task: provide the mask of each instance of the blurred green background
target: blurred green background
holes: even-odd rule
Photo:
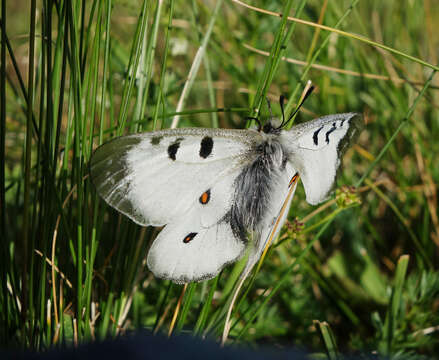
[[[159,229],[141,228],[114,211],[98,198],[88,177],[88,162],[94,148],[117,135],[170,127],[173,122],[181,127],[247,128],[246,116],[269,117],[265,96],[271,100],[274,114],[280,116],[279,97],[283,93],[288,101],[287,112],[294,110],[308,79],[317,87],[294,121],[303,122],[324,114],[354,111],[364,114],[366,125],[357,142],[345,155],[333,198],[318,208],[307,204],[300,184],[286,225],[256,275],[237,299],[228,344],[263,344],[305,347],[319,356],[337,359],[339,352],[379,354],[395,358],[436,357],[439,351],[439,230],[437,192],[439,170],[435,158],[439,152],[438,70],[439,42],[439,3],[434,0],[341,1],[311,0],[271,1],[127,1],[119,0],[62,1],[1,1],[2,67],[0,76],[1,124],[1,242],[0,343],[2,347],[44,349],[52,345],[72,344],[123,334],[138,327],[166,333],[184,332],[220,339],[226,309],[242,264],[227,267],[217,279],[184,287],[154,278],[145,266],[146,251]],[[314,24],[327,25],[330,31],[273,15],[285,12]]]

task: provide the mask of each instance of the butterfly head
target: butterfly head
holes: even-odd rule
[[[260,131],[261,131],[266,134],[279,134],[282,129],[282,127],[278,120],[275,118],[271,118],[268,122],[264,124],[264,125]]]
[[[285,128],[288,124],[295,116],[305,101],[312,92],[314,90],[314,86],[310,86],[306,92],[301,101],[293,113],[286,120],[284,108],[285,97],[282,94],[279,99],[282,115],[282,120],[280,123],[273,115],[270,102],[268,98],[266,99],[269,111],[271,116],[269,121],[262,126],[260,120],[254,117],[249,117],[246,119],[251,119],[256,121],[258,125],[257,131],[262,132],[266,134],[279,134],[281,130]]]
[[[262,125],[259,119],[255,117],[246,117],[247,120],[252,120],[256,121],[257,125],[256,127],[251,126],[251,129],[255,130],[260,133],[267,134],[272,134],[276,135],[280,133],[282,129],[281,123],[278,118],[273,117],[268,120],[264,125]]]

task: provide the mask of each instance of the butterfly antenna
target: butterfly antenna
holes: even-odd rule
[[[283,123],[283,126],[287,125],[295,116],[298,112],[306,100],[311,94],[313,91],[315,87],[313,85],[309,87],[308,88],[302,98],[302,99],[297,107],[294,112],[293,112],[285,123]],[[282,105],[281,106],[282,108]]]
[[[258,127],[257,131],[260,132],[262,128],[262,125],[259,119],[255,117],[250,117],[248,116],[244,119],[249,120],[253,120],[257,122],[258,126]]]
[[[282,115],[282,120],[281,125],[277,128],[279,129],[283,127],[285,123],[285,119],[284,106],[285,97],[282,93],[282,95],[280,95],[279,101],[281,109]]]

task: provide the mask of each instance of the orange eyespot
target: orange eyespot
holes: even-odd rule
[[[189,234],[183,239],[183,242],[187,244],[188,243],[198,234],[193,232]]]
[[[201,195],[199,199],[199,202],[204,205],[208,203],[210,199],[210,189],[208,190]]]
[[[299,174],[297,172],[291,179],[289,183],[289,186],[287,187],[290,187],[297,182],[299,178]]]

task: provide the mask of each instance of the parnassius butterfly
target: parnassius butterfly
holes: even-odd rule
[[[248,250],[247,268],[251,267],[259,258],[270,236],[276,235],[280,228],[286,217],[296,185],[296,179],[300,176],[304,187],[307,201],[311,204],[317,204],[327,198],[335,179],[341,156],[362,122],[359,113],[345,113],[326,116],[294,126],[289,130],[274,126],[271,122],[259,130],[250,129],[242,130],[191,128],[163,130],[119,137],[97,148],[91,160],[90,169],[92,180],[100,196],[110,205],[140,225],[165,226],[154,241],[148,253],[147,264],[155,276],[181,283],[204,280],[214,277],[228,264],[237,260]]]

